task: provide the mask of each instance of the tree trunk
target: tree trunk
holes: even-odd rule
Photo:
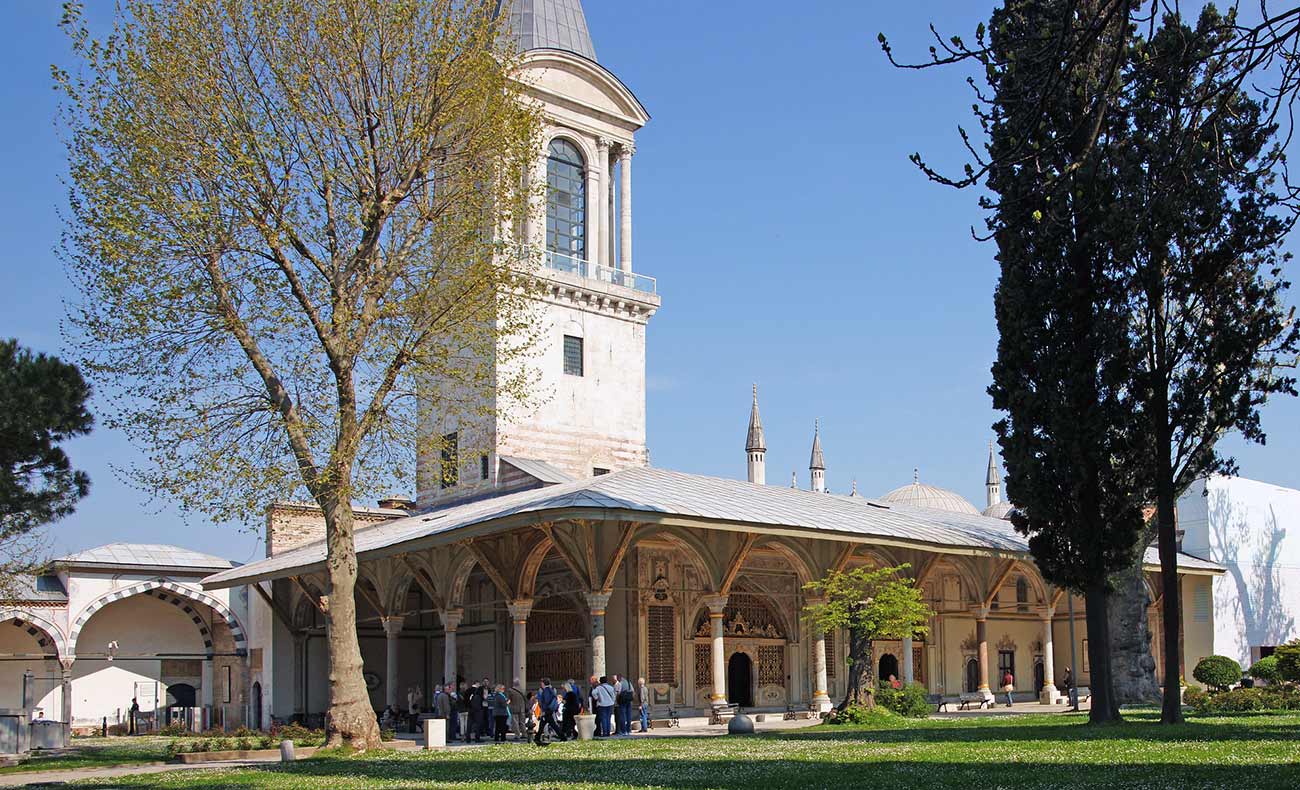
[[[327,592],[326,623],[328,654],[329,706],[326,725],[328,746],[348,745],[363,750],[380,746],[380,734],[363,675],[363,665],[356,628],[355,588],[358,575],[358,565],[353,537],[354,525],[350,501],[343,497],[326,495],[321,503],[326,523],[327,563]],[[336,484],[334,490],[349,490],[349,486]]]
[[[1160,698],[1160,690],[1155,678],[1155,662],[1151,650],[1151,634],[1149,624],[1149,607],[1151,602],[1144,579],[1142,559],[1140,555],[1132,566],[1113,575],[1111,581],[1113,590],[1109,600],[1108,620],[1115,698],[1117,704],[1155,704]]]
[[[874,675],[871,658],[872,650],[872,640],[864,634],[859,633],[856,629],[850,629],[850,663],[846,697],[837,709],[841,711],[851,706],[874,707]]]
[[[1158,552],[1161,566],[1164,681],[1161,723],[1174,724],[1183,722],[1181,697],[1180,600],[1179,579],[1177,571],[1177,545],[1174,480],[1171,457],[1173,438],[1170,423],[1169,383],[1171,363],[1168,356],[1166,316],[1164,293],[1158,286],[1149,289],[1148,298],[1155,314],[1155,370],[1150,411],[1156,451],[1156,511]]]
[[[1089,684],[1091,691],[1090,714],[1089,719],[1091,723],[1106,723],[1120,721],[1121,717],[1114,693],[1108,622],[1107,589],[1103,579],[1090,585],[1085,591],[1086,618],[1088,638]]]

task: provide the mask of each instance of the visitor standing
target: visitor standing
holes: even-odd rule
[[[638,678],[638,697],[640,721],[640,733],[646,733],[649,729],[649,700],[648,689],[644,678]]]
[[[138,699],[133,697],[131,703],[129,710],[129,716],[128,735],[134,735],[138,734],[137,727],[137,719],[140,711],[140,707],[138,703]]]
[[[510,720],[511,728],[517,740],[523,741],[526,715],[527,700],[523,691],[519,688],[520,684],[519,678],[515,678],[512,686],[508,692],[510,712]]]
[[[505,743],[509,729],[508,720],[510,716],[509,699],[504,684],[498,684],[490,697],[490,709],[494,725],[493,728],[494,740],[499,743]]]
[[[485,737],[492,737],[494,733],[494,719],[491,714],[492,696],[494,688],[489,678],[485,677],[482,680],[483,695],[482,699],[483,715],[481,719],[483,728],[482,733]]]
[[[631,736],[632,707],[635,695],[630,681],[622,675],[616,673],[615,678],[617,734],[621,736]]]
[[[1014,688],[1014,678],[1009,669],[1004,675],[1002,679],[1002,689],[1006,694],[1006,700],[1005,705],[1010,708],[1013,704],[1012,695]]]
[[[466,700],[467,715],[468,721],[465,736],[465,742],[468,743],[472,740],[476,742],[480,740],[485,730],[484,718],[486,710],[484,706],[486,690],[483,686],[476,682],[470,687]]]
[[[601,676],[592,692],[592,696],[597,714],[597,737],[608,737],[612,735],[612,721],[613,713],[616,702],[616,695],[613,687],[610,683],[608,677]]]
[[[582,698],[575,680],[569,679],[566,684],[563,697],[561,734],[563,738],[568,739],[576,737],[576,717],[582,710]]]

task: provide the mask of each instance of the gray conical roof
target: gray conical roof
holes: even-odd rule
[[[749,423],[746,448],[746,452],[765,451],[765,441],[757,397],[757,388],[754,384],[753,399]]]
[[[570,52],[595,61],[596,55],[580,0],[498,0],[497,14],[506,16],[506,25],[523,51],[538,49],[555,49]]]
[[[986,478],[986,485],[991,486],[1000,484],[1000,475],[992,442],[989,443],[989,453],[988,466]]]
[[[824,457],[820,442],[819,433],[819,421],[815,423],[815,431],[810,460],[810,470],[825,470],[825,464]]]

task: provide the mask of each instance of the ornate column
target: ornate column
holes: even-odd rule
[[[440,617],[444,627],[444,659],[443,682],[455,684],[457,680],[457,655],[456,636],[458,627],[463,617],[463,608],[453,608],[440,611]]]
[[[612,170],[610,166],[610,156],[611,142],[608,138],[598,137],[596,141],[597,151],[597,161],[588,169],[596,173],[594,185],[588,192],[588,227],[590,231],[588,242],[588,258],[591,262],[612,267],[613,261],[608,257],[609,245],[608,239],[612,234],[609,216],[609,203],[608,196],[612,180]]]
[[[398,669],[399,647],[398,639],[405,619],[401,616],[384,616],[381,620],[386,640],[386,665],[385,674],[386,704],[395,707],[399,707],[399,690]]]
[[[588,592],[585,597],[590,609],[592,636],[592,665],[591,674],[600,677],[606,675],[606,653],[605,620],[606,610],[611,594],[607,592]]]
[[[724,705],[727,701],[724,632],[724,612],[727,601],[727,596],[718,595],[705,598],[704,602],[709,610],[711,641],[712,675],[713,689],[710,698],[712,706]]]
[[[527,687],[527,645],[526,628],[527,620],[534,602],[530,599],[520,599],[506,604],[513,628],[512,653],[514,664],[512,680],[517,688],[526,693]]]
[[[66,657],[59,660],[61,668],[61,719],[63,723],[64,737],[65,744],[71,745],[72,707],[71,670],[76,657]]]
[[[990,688],[989,681],[988,647],[987,640],[987,618],[990,611],[988,607],[981,607],[974,610],[976,621],[977,655],[980,680],[977,691],[987,699],[993,699],[993,694]]]
[[[911,684],[914,680],[914,669],[913,640],[911,636],[907,636],[902,639],[902,647],[903,657],[902,666],[903,680],[904,684]]]
[[[620,179],[620,193],[619,268],[626,273],[632,271],[632,168],[631,163],[635,148],[629,144],[623,144],[619,149]]]
[[[1043,646],[1044,685],[1040,695],[1040,703],[1048,705],[1054,705],[1059,694],[1054,684],[1054,659],[1053,626],[1054,607],[1049,605],[1044,607],[1041,613],[1044,631],[1042,640]]]

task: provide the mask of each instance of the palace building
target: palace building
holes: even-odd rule
[[[955,493],[914,480],[878,498],[828,493],[821,432],[814,429],[807,487],[767,485],[765,432],[754,390],[744,444],[746,479],[726,479],[653,468],[646,449],[646,331],[660,304],[655,281],[633,257],[633,172],[637,134],[650,117],[631,90],[599,62],[578,0],[510,0],[501,4],[525,53],[520,77],[547,120],[534,178],[546,188],[536,221],[518,230],[521,243],[540,252],[542,341],[535,362],[545,398],[528,408],[499,408],[493,420],[465,421],[431,412],[423,431],[442,440],[418,460],[416,501],[386,500],[376,509],[358,508],[358,632],[373,706],[378,710],[456,678],[535,682],[613,673],[646,678],[656,706],[702,712],[724,701],[756,709],[829,708],[846,690],[846,634],[815,631],[801,618],[806,584],[836,569],[903,564],[936,613],[924,638],[875,642],[872,661],[880,676],[920,682],[934,693],[989,692],[1011,670],[1019,697],[1054,703],[1073,651],[1079,684],[1088,683],[1083,601],[1045,583],[1009,520],[991,447],[986,473],[987,503],[982,512]],[[267,513],[266,558],[242,566],[171,547],[107,547],[66,558],[24,598],[0,607],[4,681],[12,698],[25,666],[42,684],[34,702],[65,723],[111,720],[147,689],[153,708],[196,706],[210,719],[264,726],[273,719],[317,722],[327,707],[323,522],[314,505],[278,504]],[[1188,669],[1212,651],[1215,624],[1210,587],[1222,566],[1184,554],[1179,565],[1184,603],[1183,664]],[[1160,567],[1149,551],[1146,574],[1155,603]]]

